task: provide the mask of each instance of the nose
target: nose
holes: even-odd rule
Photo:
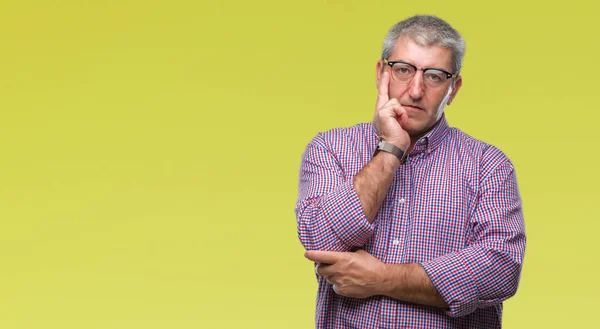
[[[423,72],[419,70],[415,74],[415,75],[409,84],[408,89],[409,96],[414,100],[422,99],[424,92]]]

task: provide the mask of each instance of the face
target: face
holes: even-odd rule
[[[411,137],[417,137],[424,134],[434,126],[442,116],[444,106],[451,103],[462,85],[462,77],[458,77],[452,89],[452,79],[448,79],[440,88],[429,88],[423,84],[423,73],[420,69],[409,83],[399,83],[390,78],[389,91],[389,98],[396,98],[403,108],[407,111],[409,120],[407,125],[403,127]],[[437,68],[452,73],[452,55],[450,49],[437,46],[425,47],[418,45],[409,38],[403,37],[397,41],[394,51],[388,61],[403,61],[414,65],[420,68]],[[382,77],[382,68],[390,72],[390,67],[381,60],[377,64],[377,84]]]

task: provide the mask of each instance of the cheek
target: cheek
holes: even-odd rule
[[[429,110],[428,112],[434,112],[434,113],[438,111],[439,106],[443,100],[445,93],[437,92],[436,93],[432,93],[430,96],[423,100]]]
[[[399,88],[395,86],[394,85],[393,89],[391,85],[390,88],[388,92],[389,98],[395,98],[399,101],[400,101],[402,96],[405,92],[406,88]]]

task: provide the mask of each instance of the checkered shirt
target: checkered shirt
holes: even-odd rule
[[[431,328],[501,328],[503,301],[515,294],[519,282],[526,241],[522,207],[513,164],[500,150],[449,126],[444,116],[432,131],[418,141],[409,156],[409,160],[396,171],[390,189],[373,223],[367,221],[352,182],[354,177],[372,158],[379,139],[372,123],[365,123],[346,128],[339,128],[317,134],[308,145],[302,157],[299,179],[299,197],[295,208],[299,239],[306,250],[351,251],[360,247],[385,263],[420,263],[449,307],[444,309],[409,303],[383,296],[361,299],[338,296],[324,279],[317,276],[318,284],[316,312],[316,329]]]

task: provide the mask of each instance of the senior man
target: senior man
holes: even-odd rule
[[[421,15],[409,18],[394,25],[385,38],[381,59],[376,64],[377,101],[373,121],[320,133],[310,141],[302,157],[296,213],[299,238],[306,250],[305,256],[314,262],[318,283],[316,328],[501,328],[502,302],[516,293],[520,277],[526,242],[522,205],[513,165],[503,152],[448,125],[444,112],[445,105],[450,105],[460,90],[463,82],[460,72],[465,49],[463,37],[446,22],[438,17]]]

